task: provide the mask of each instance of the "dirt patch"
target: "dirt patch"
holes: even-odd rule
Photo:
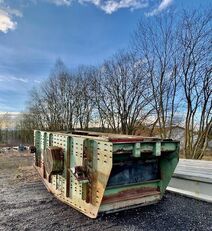
[[[166,194],[161,202],[157,204],[112,214],[101,216],[94,220],[89,218],[70,207],[62,203],[55,198],[46,189],[39,178],[36,172],[32,166],[34,159],[32,155],[28,153],[15,153],[0,154],[0,230],[4,231],[33,230],[31,231],[44,230],[60,230],[69,231],[67,230],[80,231],[114,231],[161,230],[212,230],[212,205],[207,203],[169,193]]]
[[[17,172],[14,178],[14,181],[17,182],[33,182],[40,179],[37,173],[37,172],[34,171],[34,167],[32,166],[21,166],[23,167],[18,167]]]

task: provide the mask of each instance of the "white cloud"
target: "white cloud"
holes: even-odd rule
[[[28,79],[15,77],[11,77],[12,80],[15,80],[20,82],[27,83],[28,81]]]
[[[131,10],[146,8],[153,2],[150,0],[48,0],[48,1],[57,5],[63,5],[70,6],[73,1],[77,1],[81,4],[86,4],[84,3],[92,4],[106,12],[108,14],[112,14],[112,13],[117,11],[120,9],[127,8]],[[162,0],[158,7],[156,8],[151,12],[146,15],[151,16],[158,14],[164,10],[168,7],[169,7],[173,0]]]
[[[10,8],[6,3],[6,1],[2,0],[0,0],[0,32],[6,33],[10,30],[14,30],[16,28],[17,24],[14,20],[14,16],[17,17],[22,17],[22,13],[19,10]]]
[[[70,6],[69,5],[71,4],[72,0],[49,0],[49,2],[51,2],[59,6],[62,5]]]
[[[154,9],[152,12],[145,14],[148,16],[152,16],[156,15],[160,13],[166,9],[172,4],[173,0],[162,0],[162,1],[158,7],[159,8]]]
[[[34,83],[40,84],[42,82],[39,80],[34,80]]]
[[[12,81],[18,81],[23,83],[27,83],[30,81],[28,79],[20,77],[17,77],[9,75],[0,75],[0,82],[12,82],[10,81],[14,82]]]
[[[79,0],[79,2],[83,4],[84,3],[89,3],[93,4],[101,9],[107,13],[107,14],[111,14],[116,11],[120,9],[127,8],[131,9],[131,10],[144,8],[148,6],[148,0]]]
[[[4,9],[9,15],[13,15],[18,17],[22,17],[23,16],[22,12],[18,11],[20,10],[9,8],[11,7],[6,7],[8,8],[4,8]]]
[[[2,33],[6,33],[10,30],[14,30],[16,27],[17,23],[13,21],[11,16],[7,11],[0,9],[0,31],[4,32]]]
[[[148,7],[151,2],[153,1],[149,0],[45,0],[51,3],[55,4],[59,6],[65,5],[63,6],[70,6],[73,1],[77,1],[81,4],[92,4],[104,11],[105,13],[110,14],[114,13],[120,9],[127,8],[131,10],[140,9]],[[17,17],[22,17],[22,13],[18,10],[16,9],[12,9],[8,6],[6,4],[4,0],[0,0],[0,32],[6,33],[10,30],[14,30],[17,26],[17,22],[15,21],[14,20],[14,16]],[[164,10],[168,7],[169,7],[173,0],[162,0],[158,7],[156,8],[151,12],[146,14],[148,16],[152,16],[158,14]],[[42,0],[36,0],[36,2],[40,1]]]

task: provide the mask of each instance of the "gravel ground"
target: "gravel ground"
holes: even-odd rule
[[[52,230],[83,230],[97,231],[102,230],[114,231],[161,230],[177,230],[181,231],[188,230],[212,230],[212,204],[199,201],[170,193],[166,193],[162,201],[157,204],[112,214],[102,216],[94,220],[87,217],[68,206],[55,199],[46,189],[40,180],[36,172],[32,166],[33,158],[29,153],[22,154],[11,152],[4,154],[0,154],[0,230],[12,230],[16,231],[21,230]]]

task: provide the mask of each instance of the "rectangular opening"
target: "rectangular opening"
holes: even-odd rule
[[[108,187],[134,184],[138,184],[143,182],[157,180],[160,178],[159,167],[159,163],[158,158],[148,159],[145,160],[140,158],[141,159],[135,158],[137,159],[132,159],[125,161],[117,162],[113,164],[113,166],[107,186]]]

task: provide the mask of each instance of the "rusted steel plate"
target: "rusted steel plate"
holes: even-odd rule
[[[146,187],[147,188],[142,188],[138,189],[136,188],[124,190],[113,195],[109,196],[105,196],[103,197],[102,204],[112,203],[116,202],[129,200],[137,198],[144,197],[152,195],[160,195],[160,190],[158,188],[154,188]]]

